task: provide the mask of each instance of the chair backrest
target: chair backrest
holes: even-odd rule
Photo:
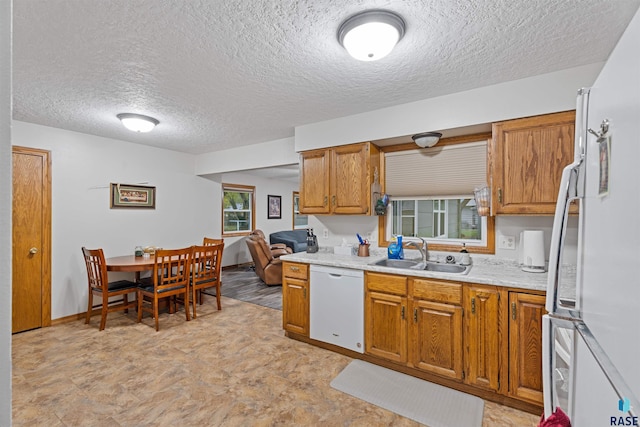
[[[87,249],[82,246],[82,250],[86,266],[88,279],[89,291],[90,293],[92,288],[101,290],[106,292],[108,289],[108,279],[105,259],[104,254],[102,249]]]
[[[250,235],[246,240],[247,245],[255,266],[255,270],[259,277],[263,278],[265,274],[264,270],[269,264],[273,258],[271,251],[266,244],[265,240],[256,235]],[[266,245],[266,251],[264,248]]]
[[[193,250],[193,246],[188,248],[178,249],[164,249],[155,251],[155,260],[153,272],[154,288],[155,292],[159,293],[188,285],[190,277],[190,267],[191,257]]]
[[[266,237],[263,231],[259,229],[255,229],[250,235],[256,235],[260,237],[266,241]]]
[[[212,282],[219,280],[221,268],[224,243],[213,245],[193,246],[193,253],[191,271],[192,283],[195,285]]]
[[[204,237],[203,242],[203,246],[208,246],[213,245],[224,244],[224,239],[216,239],[212,238]]]

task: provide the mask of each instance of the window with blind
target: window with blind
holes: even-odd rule
[[[465,243],[467,247],[480,249],[479,253],[487,251],[489,233],[493,234],[493,222],[478,215],[473,192],[475,188],[485,186],[487,179],[487,140],[452,144],[423,149],[415,149],[385,153],[385,190],[391,199],[384,225],[384,240],[389,241],[393,235],[401,234],[407,239],[414,237],[421,237],[426,239],[437,250],[439,245],[444,245],[441,250],[451,250]]]
[[[254,199],[255,187],[233,184],[224,184],[223,182],[222,187],[223,200],[222,204],[223,232],[222,234],[228,236],[249,234],[254,228],[254,218],[255,204]]]

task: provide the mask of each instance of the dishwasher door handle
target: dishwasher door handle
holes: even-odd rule
[[[341,278],[342,276],[341,274],[329,273],[329,276],[336,278]]]

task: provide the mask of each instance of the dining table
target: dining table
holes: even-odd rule
[[[130,255],[123,256],[119,256],[107,258],[105,259],[107,271],[122,272],[135,272],[136,283],[140,278],[140,273],[144,271],[149,271],[153,270],[155,258],[151,256],[149,257]]]

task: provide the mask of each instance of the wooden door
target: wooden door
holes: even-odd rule
[[[499,291],[494,287],[485,287],[469,285],[466,289],[466,295],[464,299],[466,324],[465,336],[466,354],[466,375],[465,382],[477,386],[492,390],[498,390],[499,386]]]
[[[510,374],[509,387],[510,395],[522,399],[541,404],[543,403],[542,379],[542,317],[545,313],[545,296],[523,293],[511,292],[509,297],[510,307],[509,336],[510,347],[509,352],[509,370]]]
[[[408,310],[406,297],[378,292],[367,292],[365,310],[365,349],[367,353],[393,361],[403,363],[407,363],[407,323],[406,318]]]
[[[50,269],[51,205],[50,157],[48,151],[17,147],[13,147],[13,191],[12,224],[12,332],[14,333],[51,325],[50,291],[51,274]]]
[[[334,214],[369,214],[371,185],[368,172],[369,168],[369,143],[363,143],[332,148],[331,154],[331,209]]]
[[[330,155],[328,150],[313,150],[301,153],[300,158],[300,203],[299,207],[300,213],[307,214],[328,214],[330,211],[330,206],[329,193],[330,189],[329,178],[329,159]]]
[[[445,304],[421,300],[414,300],[413,304],[412,339],[412,360],[414,367],[453,379],[462,379],[463,372],[462,307],[449,304]]]
[[[496,123],[492,126],[494,138],[491,157],[493,158],[492,177],[492,199],[495,214],[554,214],[562,171],[564,167],[573,161],[575,118],[575,111],[570,111]]]
[[[288,277],[284,277],[282,285],[283,291],[283,328],[287,331],[300,334],[308,337],[309,333],[309,292],[308,281],[300,279]]]

